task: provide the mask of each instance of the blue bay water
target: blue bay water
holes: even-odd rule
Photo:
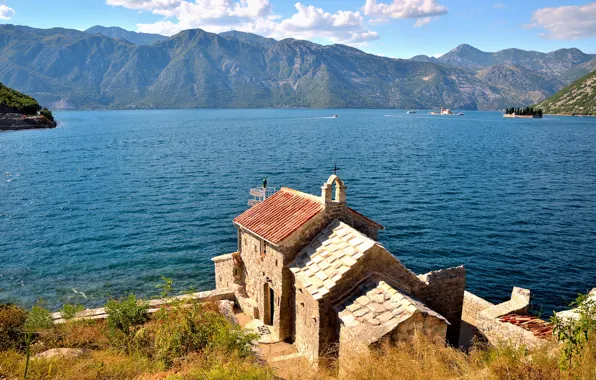
[[[468,268],[468,289],[494,302],[506,300],[513,286],[529,287],[546,312],[562,307],[579,293],[596,286],[596,118],[545,117],[541,120],[504,120],[499,113],[468,112],[462,117],[428,116],[425,111],[412,116],[396,110],[141,110],[100,112],[55,112],[61,123],[58,129],[0,133],[0,302],[12,301],[28,307],[41,297],[51,309],[65,302],[81,302],[88,306],[101,305],[107,297],[116,297],[133,292],[148,297],[156,294],[161,275],[172,278],[177,291],[210,289],[214,286],[211,257],[236,250],[236,232],[231,219],[247,208],[248,192],[266,176],[273,187],[288,186],[317,195],[335,163],[348,187],[348,204],[387,227],[379,241],[416,273],[463,264]]]

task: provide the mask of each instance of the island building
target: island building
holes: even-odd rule
[[[346,185],[335,173],[323,184],[320,197],[284,187],[270,196],[265,184],[260,199],[252,202],[253,206],[234,219],[238,240],[238,251],[214,258],[216,289],[233,289],[235,302],[249,318],[261,320],[266,330],[275,340],[293,343],[301,354],[314,363],[329,353],[339,355],[340,365],[343,357],[356,350],[363,352],[385,341],[396,342],[410,339],[417,330],[457,346],[461,323],[466,273],[463,266],[435,271],[420,275],[414,274],[377,241],[378,231],[384,227],[347,206]]]

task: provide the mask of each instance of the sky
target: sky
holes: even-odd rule
[[[83,30],[95,25],[118,26],[132,31],[172,35],[184,29],[198,28],[217,33],[228,30],[240,30],[278,39],[289,38],[305,39],[324,44],[340,43],[353,46],[369,53],[398,58],[408,58],[420,54],[439,56],[465,42],[484,51],[496,51],[508,48],[516,48],[546,52],[562,48],[576,47],[587,53],[596,53],[596,2],[552,0],[305,0],[299,2],[284,0],[12,0],[0,0],[0,22],[42,28],[61,27]]]

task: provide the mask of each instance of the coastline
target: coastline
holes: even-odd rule
[[[0,131],[16,131],[20,130],[43,129],[47,129],[56,128],[57,124],[55,121],[50,121],[42,116],[28,116],[16,113],[7,113],[3,114],[0,114]]]

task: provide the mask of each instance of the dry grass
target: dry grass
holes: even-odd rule
[[[572,379],[591,380],[596,379],[596,344],[594,340],[585,348],[577,365],[569,370],[562,370],[559,365],[560,354],[558,345],[553,341],[541,347],[530,350],[525,348],[506,345],[495,347],[475,347],[468,355],[454,348],[434,344],[423,336],[418,336],[410,343],[401,343],[396,346],[384,346],[366,358],[351,358],[346,372],[340,373],[340,378],[359,380],[364,379],[370,380],[395,379],[411,380],[466,379],[507,380],[511,379],[528,380]]]
[[[32,348],[33,354],[55,347],[85,348],[88,353],[78,358],[32,359],[29,368],[29,379],[83,380],[100,379],[184,380],[191,379],[274,379],[274,369],[257,364],[254,357],[244,349],[244,336],[217,313],[213,305],[184,305],[184,307],[165,309],[139,328],[134,337],[134,350],[122,350],[113,342],[106,321],[74,321],[40,331]],[[538,380],[563,379],[596,380],[596,339],[591,339],[574,361],[571,369],[561,369],[559,345],[553,342],[540,348],[529,350],[512,346],[488,347],[477,346],[467,353],[432,342],[420,334],[410,342],[395,346],[385,345],[366,356],[355,356],[346,360],[341,372],[337,371],[337,362],[330,360],[325,368],[314,369],[296,368],[297,379],[364,379],[368,380],[401,379],[406,380],[463,379],[498,380],[503,379]],[[16,379],[23,377],[26,359],[21,343],[0,351],[0,378]]]

